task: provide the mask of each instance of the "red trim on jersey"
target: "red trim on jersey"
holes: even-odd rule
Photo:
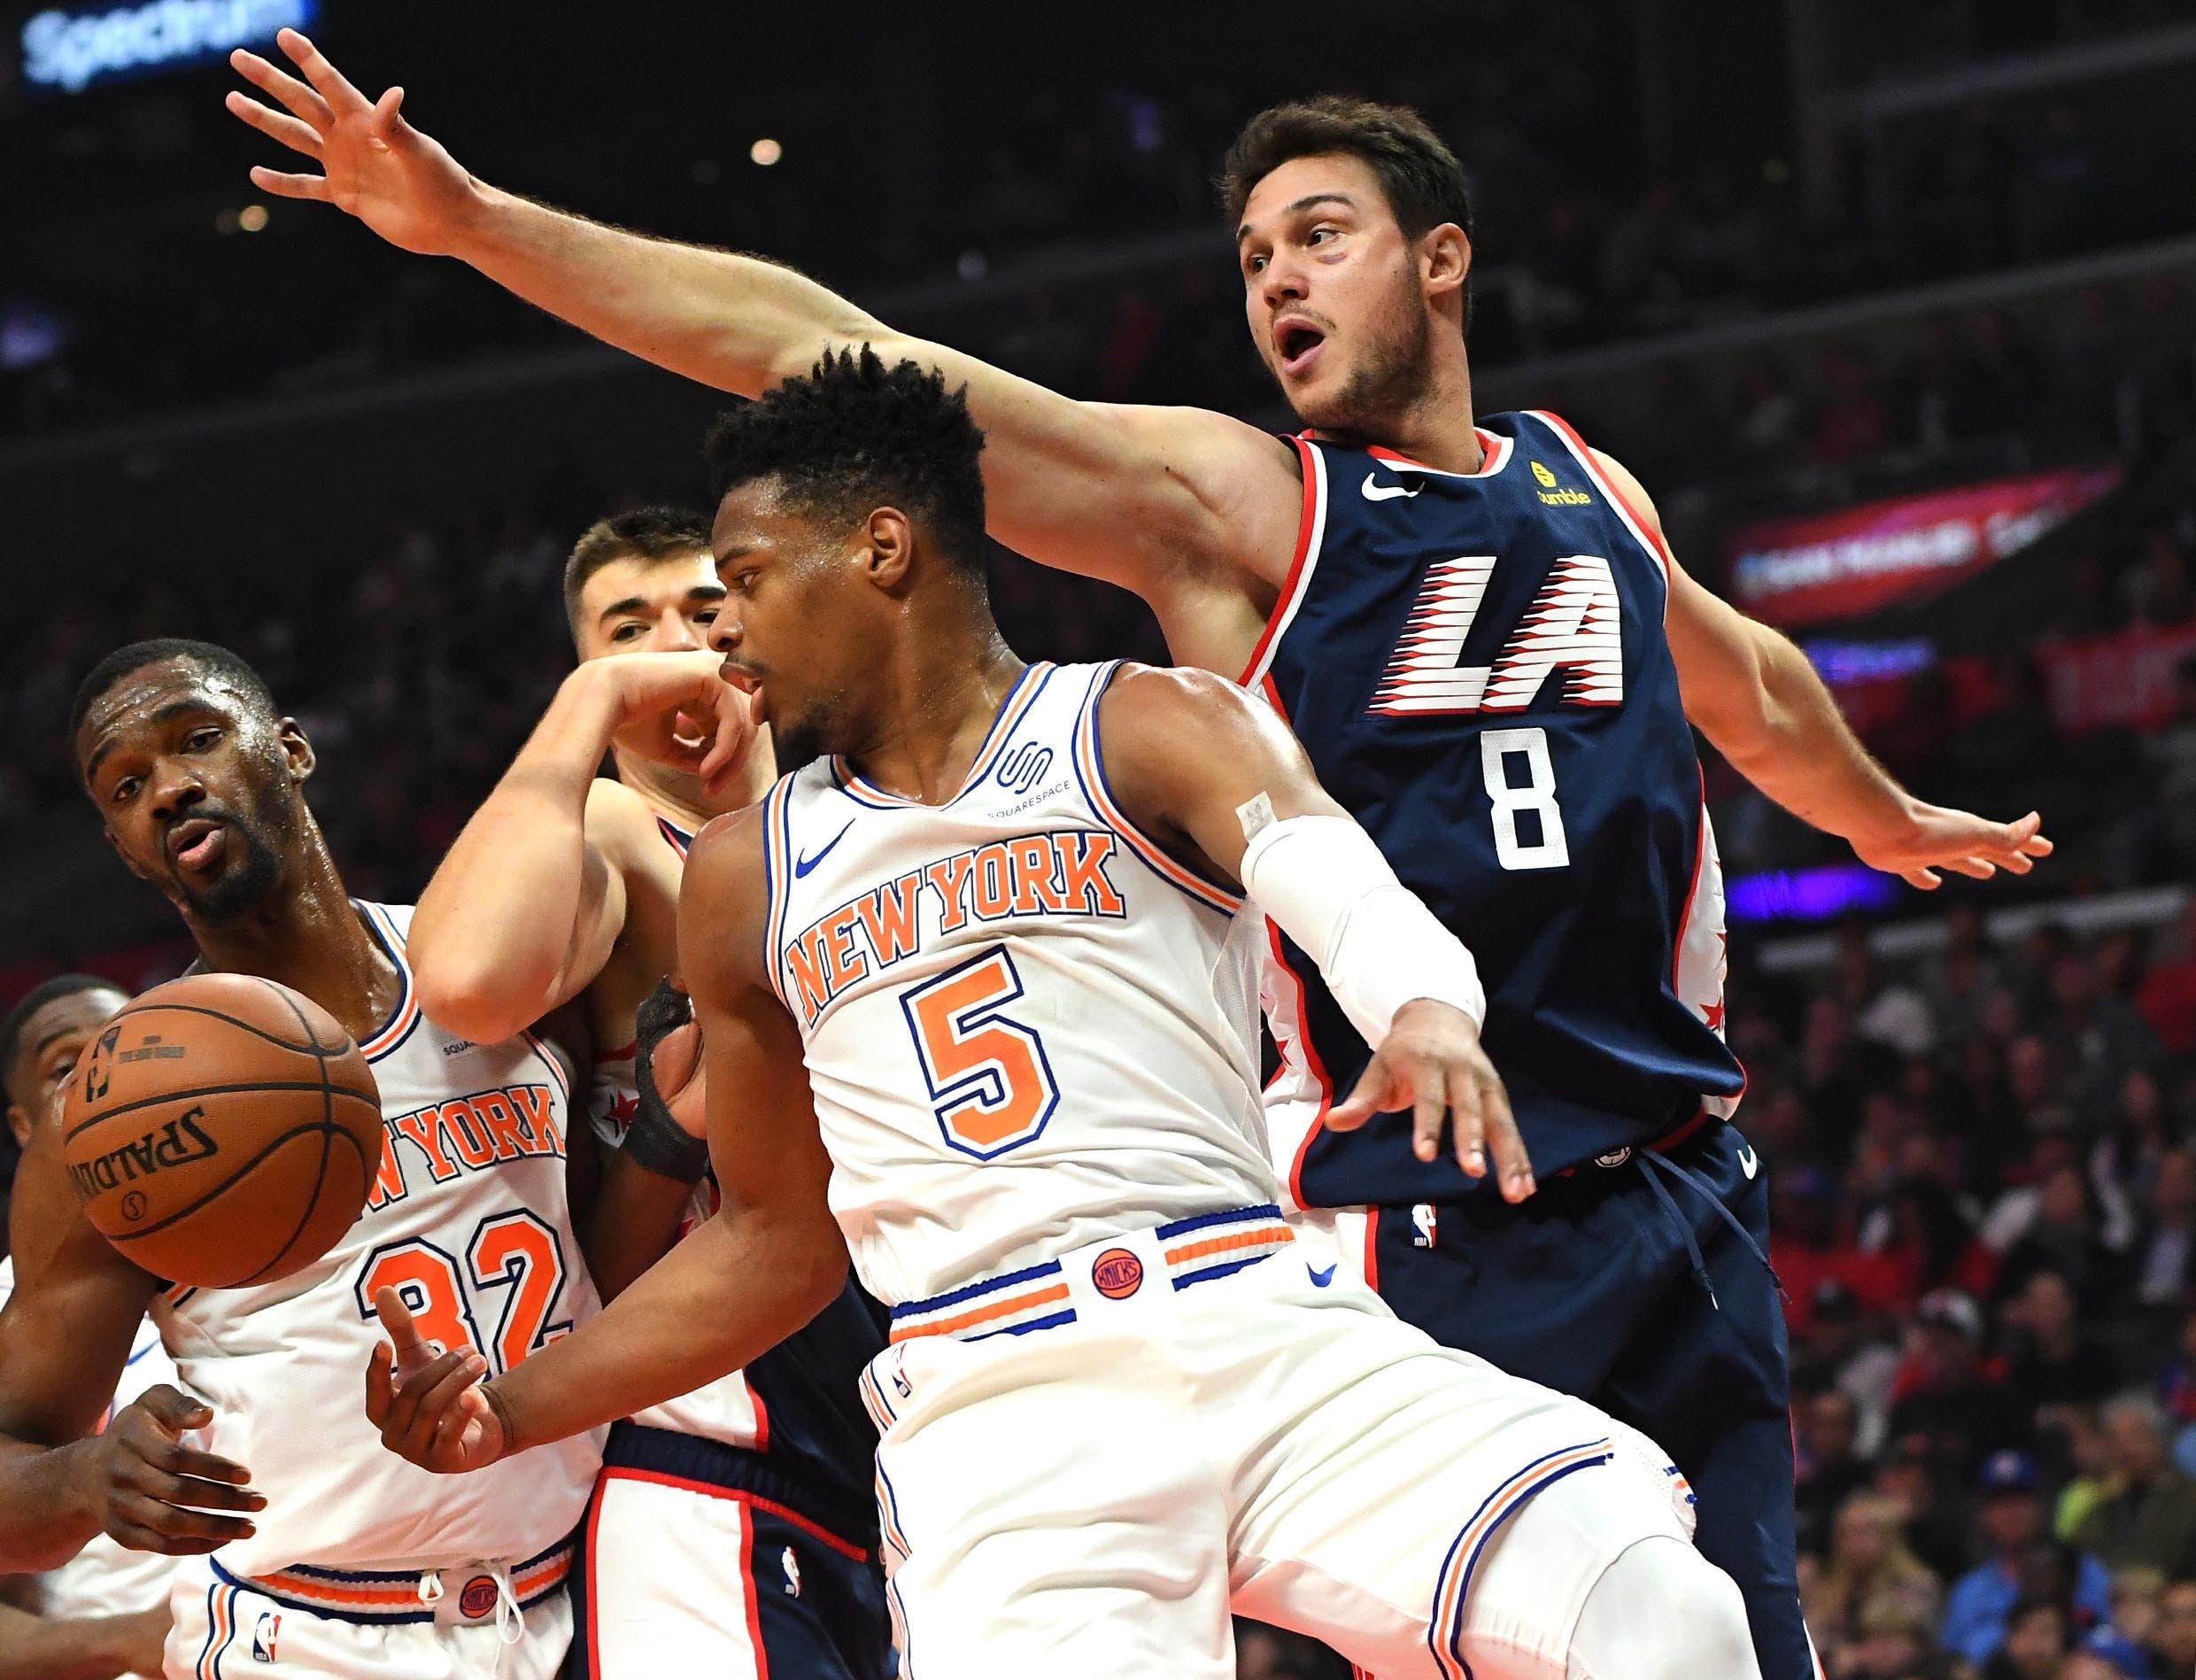
[[[1475,478],[1494,476],[1508,465],[1514,447],[1514,440],[1475,426],[1473,430],[1483,450],[1481,468],[1472,472],[1459,472],[1435,468],[1385,446],[1368,445],[1365,453],[1388,464],[1451,477]]]
[[[599,1645],[600,1620],[596,1586],[599,1552],[599,1531],[606,1475],[600,1473],[591,1498],[587,1521],[585,1582],[584,1587],[586,1597],[587,1645],[585,1655],[587,1680],[601,1680]]]
[[[1366,1228],[1364,1241],[1363,1266],[1367,1287],[1377,1291],[1379,1273],[1376,1236],[1380,1210],[1376,1204],[1366,1208]]]
[[[1318,468],[1305,435],[1287,439],[1298,452],[1302,486],[1302,500],[1298,531],[1292,560],[1275,603],[1237,680],[1239,684],[1248,683],[1263,661],[1295,592],[1311,549],[1318,512]]]
[[[1304,1016],[1306,993],[1303,981],[1283,955],[1279,928],[1269,917],[1265,925],[1270,951],[1277,969],[1295,987],[1297,1034],[1287,1042],[1277,1040],[1284,1065],[1288,1062],[1292,1044],[1301,1049],[1303,1068],[1315,1080],[1319,1091],[1318,1110],[1299,1144],[1289,1168],[1288,1181],[1291,1196],[1299,1208],[1308,1205],[1301,1189],[1301,1173],[1311,1142],[1325,1126],[1326,1118],[1333,1105],[1333,1085],[1307,1030]]]
[[[1581,465],[1627,520],[1627,523],[1655,558],[1664,572],[1666,589],[1674,560],[1658,524],[1613,484],[1594,460],[1592,452],[1577,431],[1566,421],[1550,412],[1535,410],[1531,412],[1555,428],[1567,439]]]
[[[778,1503],[744,1490],[731,1489],[674,1475],[622,1466],[614,1466],[602,1468],[598,1482],[598,1498],[603,1484],[613,1480],[641,1483],[674,1488],[768,1512],[855,1561],[868,1561],[870,1555],[865,1548],[835,1535],[803,1515]]]
[[[755,1529],[750,1507],[743,1511],[744,1544],[741,1548],[739,1560],[746,1627],[754,1654],[754,1680],[768,1680],[769,1668],[759,1617],[760,1591],[754,1570]]]
[[[758,1452],[767,1452],[769,1439],[769,1426],[768,1413],[762,1396],[742,1371],[741,1382],[754,1407],[756,1420],[754,1450]]]

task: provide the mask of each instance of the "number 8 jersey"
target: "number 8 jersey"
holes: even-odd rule
[[[445,1033],[421,1015],[403,947],[410,909],[360,903],[357,909],[398,969],[403,994],[387,1023],[363,1044],[382,1096],[386,1144],[380,1178],[352,1227],[320,1260],[267,1284],[228,1290],[170,1290],[156,1298],[151,1313],[187,1386],[215,1409],[208,1448],[246,1466],[268,1503],[251,1537],[222,1547],[214,1561],[231,1576],[257,1578],[336,1612],[356,1607],[326,1571],[426,1569],[479,1560],[530,1560],[566,1539],[581,1517],[600,1462],[600,1431],[530,1449],[464,1477],[431,1475],[387,1450],[364,1413],[364,1373],[381,1331],[371,1304],[379,1287],[396,1287],[429,1339],[475,1346],[499,1373],[599,1309],[574,1234],[567,1188],[566,1134],[572,1122],[567,1072],[531,1033],[494,1044],[475,1044]]]
[[[887,1305],[929,1297],[1130,1228],[1276,1199],[1257,1091],[1257,917],[1239,915],[1240,897],[1184,870],[1133,827],[1107,790],[1098,704],[1117,667],[1036,664],[1027,669],[1003,704],[958,794],[937,807],[903,800],[865,782],[842,760],[820,760],[776,784],[762,809],[770,903],[767,954],[773,984],[800,1029],[821,1133],[834,1165],[830,1196],[863,1285]]]
[[[1474,953],[1488,997],[1484,1038],[1540,1174],[1664,1136],[1703,1112],[1728,1113],[1744,1080],[1722,1039],[1722,887],[1693,743],[1662,624],[1668,576],[1658,538],[1620,497],[1565,422],[1539,412],[1488,416],[1478,430],[1486,459],[1477,473],[1442,472],[1385,451],[1298,437],[1305,500],[1296,558],[1244,678],[1286,715],[1327,790],[1370,832],[1397,874]],[[1358,1078],[1369,1054],[1302,952],[1276,933],[1266,999],[1284,1066],[1267,1099],[1279,1163],[1300,1205],[1409,1204],[1457,1200],[1470,1183],[1449,1157],[1420,1163],[1411,1151],[1408,1117],[1383,1116],[1349,1134],[1326,1132],[1318,1118]]]

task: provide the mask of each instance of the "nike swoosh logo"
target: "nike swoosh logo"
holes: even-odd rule
[[[1334,1274],[1336,1267],[1332,1264],[1322,1269],[1311,1267],[1307,1263],[1307,1272],[1312,1283],[1317,1287],[1324,1289],[1330,1284]]]
[[[1742,1144],[1740,1153],[1740,1165],[1746,1178],[1750,1181],[1756,1176],[1759,1164],[1758,1157],[1751,1144]]]
[[[1376,483],[1374,476],[1368,471],[1361,488],[1365,499],[1371,501],[1380,501],[1399,498],[1415,497],[1423,486],[1411,487],[1399,484],[1382,485]]]
[[[797,857],[795,866],[796,879],[805,879],[839,842],[852,825],[852,818],[831,840],[813,855]]]

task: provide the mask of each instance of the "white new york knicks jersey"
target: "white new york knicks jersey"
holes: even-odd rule
[[[1106,787],[1096,706],[1117,666],[1036,666],[1027,670],[1006,701],[958,795],[935,808],[894,797],[862,780],[842,761],[821,761],[779,782],[764,801],[771,981],[800,1026],[822,1135],[834,1164],[830,1197],[863,1284],[887,1305],[934,1296],[975,1278],[1041,1260],[1120,1230],[1276,1199],[1257,1093],[1257,917],[1237,916],[1240,900],[1175,863],[1127,820]]]
[[[167,1556],[125,1549],[104,1533],[96,1535],[68,1563],[37,1577],[36,1613],[45,1617],[62,1619],[133,1614],[152,1609],[166,1602],[176,1560]],[[153,1324],[149,1320],[141,1323],[102,1428],[116,1412],[155,1385],[183,1386]],[[4,1307],[16,1281],[12,1258],[0,1257],[0,1307]]]
[[[359,908],[401,972],[404,991],[389,1022],[363,1045],[378,1084],[387,1131],[383,1167],[361,1216],[332,1250],[305,1268],[261,1288],[168,1291],[152,1311],[185,1384],[215,1409],[208,1448],[246,1466],[268,1503],[252,1537],[223,1547],[215,1560],[233,1575],[270,1577],[294,1564],[360,1568],[431,1568],[483,1559],[530,1559],[569,1534],[580,1517],[599,1462],[599,1433],[530,1449],[472,1475],[445,1477],[417,1468],[384,1447],[363,1410],[364,1373],[381,1331],[371,1304],[378,1288],[396,1287],[429,1339],[476,1347],[498,1374],[599,1310],[574,1232],[567,1190],[565,1132],[572,1119],[567,1072],[532,1034],[486,1046],[452,1037],[421,1015],[403,948],[410,910],[367,904]]]

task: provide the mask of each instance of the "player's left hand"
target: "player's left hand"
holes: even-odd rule
[[[1413,1148],[1419,1160],[1431,1162],[1439,1152],[1444,1119],[1451,1122],[1455,1155],[1465,1173],[1475,1179],[1486,1176],[1491,1155],[1501,1194],[1512,1204],[1525,1200],[1536,1188],[1529,1159],[1500,1079],[1481,1046],[1478,1029],[1467,1014],[1450,1005],[1422,997],[1403,1006],[1347,1100],[1328,1111],[1326,1124],[1335,1130],[1355,1130],[1376,1113],[1411,1108],[1413,1112]]]
[[[1913,801],[1898,823],[1887,833],[1853,836],[1851,842],[1857,855],[1872,868],[1902,876],[1912,886],[1932,891],[1941,883],[1940,870],[1947,870],[1978,879],[1988,879],[2001,869],[2014,874],[2028,874],[2037,859],[2050,855],[2054,844],[2042,834],[2040,814],[2032,811],[2012,824],[1995,822],[1966,812]]]
[[[389,1339],[375,1344],[366,1374],[366,1412],[389,1449],[423,1468],[440,1474],[460,1474],[482,1468],[504,1456],[508,1449],[506,1427],[482,1382],[488,1363],[472,1348],[441,1350],[421,1335],[396,1289],[385,1286],[375,1293],[375,1308]]]

